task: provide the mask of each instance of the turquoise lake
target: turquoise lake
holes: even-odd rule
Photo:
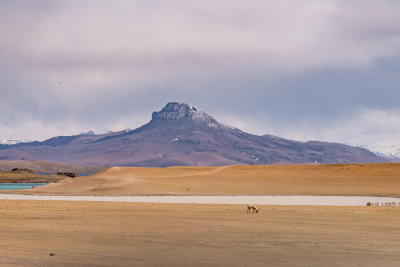
[[[26,189],[30,189],[36,186],[39,186],[47,184],[48,183],[0,183],[0,190],[17,190]]]

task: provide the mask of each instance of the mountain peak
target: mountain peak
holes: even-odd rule
[[[206,123],[210,126],[215,126],[219,125],[217,121],[213,118],[201,110],[197,107],[184,103],[175,102],[171,102],[166,104],[166,105],[161,111],[157,112],[153,112],[152,117],[152,121],[169,121],[188,120],[196,122],[201,122]]]
[[[387,162],[388,160],[380,157],[365,149],[340,144],[321,142],[298,142],[269,135],[261,136],[251,134],[220,124],[210,116],[198,108],[184,103],[170,102],[160,111],[152,113],[152,121],[135,130],[117,132],[106,135],[64,136],[54,137],[44,141],[6,146],[1,144],[14,141],[0,141],[0,158],[4,160],[18,160],[22,158],[30,160],[46,160],[91,166],[95,165],[112,166],[144,166],[159,167],[197,165],[265,164],[311,164],[356,163],[369,163]]]

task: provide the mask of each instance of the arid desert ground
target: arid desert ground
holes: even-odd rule
[[[25,193],[44,194],[83,195],[308,195],[385,196],[400,197],[400,163],[390,163],[388,164],[347,164],[325,165],[262,165],[254,166],[246,165],[211,167],[181,167],[155,168],[115,167],[104,170],[92,176],[67,179],[60,183],[56,183],[37,188]]]
[[[247,214],[245,205],[168,204],[99,202],[0,200],[0,265],[9,266],[398,266],[400,259],[400,208],[388,207],[277,206],[262,206],[259,214]],[[91,195],[295,195],[351,195],[400,196],[400,164],[355,164],[357,165],[252,166],[145,168],[110,168],[92,176],[70,179],[24,192],[38,194]]]
[[[398,209],[386,207],[326,207],[262,206],[260,214],[247,214],[244,206],[240,205],[137,204],[133,203],[26,201],[1,201],[0,210],[0,265],[5,266],[397,266],[400,261],[400,213]]]

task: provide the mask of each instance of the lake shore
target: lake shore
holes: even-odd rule
[[[68,177],[61,175],[52,174],[50,175],[43,175],[32,173],[20,173],[4,172],[0,172],[0,184],[3,183],[56,183],[68,178]]]

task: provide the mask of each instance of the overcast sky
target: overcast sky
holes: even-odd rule
[[[355,144],[386,152],[400,147],[400,1],[371,0],[304,0],[300,1],[280,0],[213,0],[191,1],[186,0],[74,1],[39,0],[35,1],[1,0],[0,8],[0,139],[19,139],[42,140],[58,135],[71,135],[90,130],[100,133],[110,130],[133,129],[149,121],[153,111],[159,110],[169,101],[185,102],[197,106],[221,122],[254,134],[271,134],[298,140],[321,140]]]

